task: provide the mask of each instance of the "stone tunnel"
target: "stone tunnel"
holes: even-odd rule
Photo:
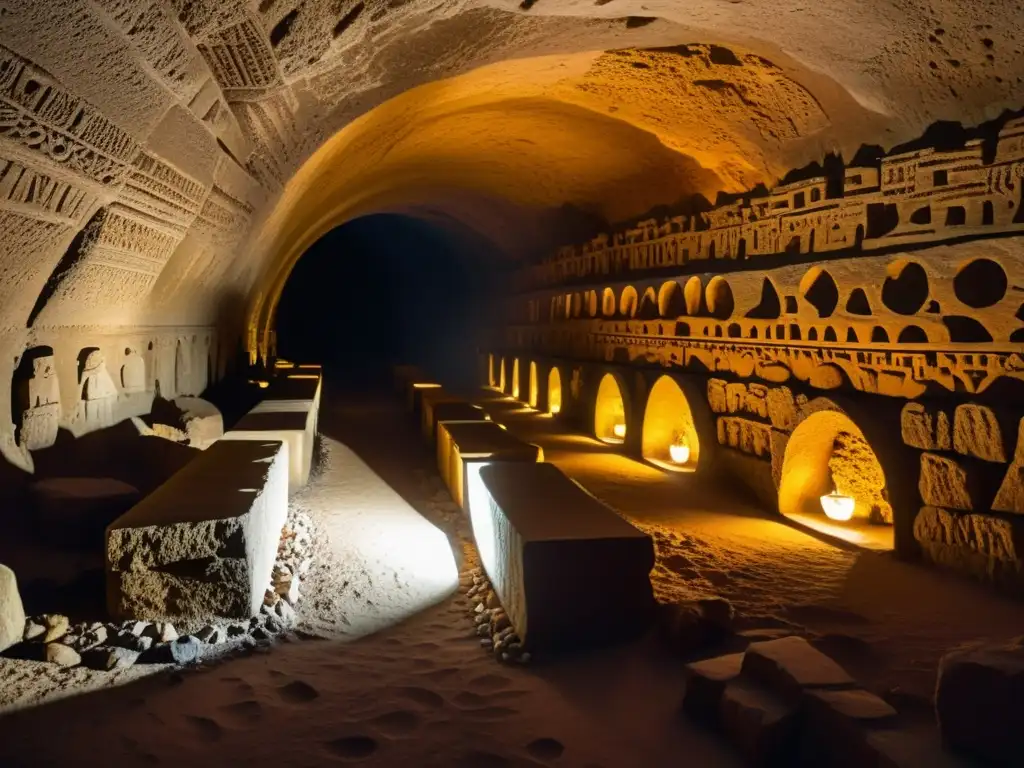
[[[365,669],[351,691],[330,681],[368,653],[383,666],[389,642],[416,657],[416,637],[448,654],[458,692],[379,683],[401,691],[346,732],[316,737],[330,759],[483,768],[514,765],[661,766],[683,751],[709,766],[744,761],[833,759],[808,733],[828,731],[866,761],[909,766],[966,756],[1013,764],[1024,722],[971,719],[970,704],[1013,696],[959,672],[963,663],[1020,669],[1024,606],[1024,11],[1011,2],[724,0],[482,0],[0,0],[0,402],[0,526],[0,708],[0,745],[30,736],[11,766],[93,753],[102,764],[136,764],[175,744],[175,731],[98,745],[83,716],[90,700],[116,710],[121,685],[166,712],[181,704],[145,688],[144,674],[292,639],[283,652],[285,704],[348,711],[378,683]],[[543,734],[500,699],[508,681],[461,657],[459,623],[500,662],[553,658],[599,637],[628,644],[656,625],[676,647],[656,674],[644,650],[636,682],[609,679],[610,695],[645,699],[634,714],[592,701],[582,716],[559,709],[544,668],[519,691],[562,730]],[[231,729],[270,716],[255,699],[242,707],[209,680],[190,689],[215,702],[191,715],[181,753],[222,764],[280,753],[257,737],[242,744]],[[905,762],[876,738],[875,718],[919,736],[914,712],[934,706],[939,716]],[[502,732],[479,743],[456,718],[424,737],[425,710],[490,711]],[[648,712],[671,701],[715,728],[655,728]],[[44,713],[60,705],[74,724],[65,744],[45,743]],[[301,639],[345,639],[333,674]],[[952,646],[983,640],[982,661],[942,655]],[[598,656],[585,663],[595,679],[624,661]],[[820,691],[856,693],[858,705],[821,699]],[[245,684],[264,693],[278,684],[253,672]],[[891,657],[868,663],[864,648],[876,641]],[[822,683],[801,679],[809,664],[834,676]],[[380,382],[399,363],[399,396]],[[626,735],[619,745],[601,724],[615,721]]]

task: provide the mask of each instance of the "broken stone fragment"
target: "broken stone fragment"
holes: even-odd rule
[[[1018,425],[1018,435],[1014,458],[1007,470],[992,505],[993,511],[1024,514],[1024,419],[1021,419]]]
[[[20,642],[26,633],[26,618],[23,605],[14,572],[6,566],[0,564],[0,652]]]
[[[43,642],[50,643],[62,638],[68,633],[70,626],[67,616],[56,614],[46,614],[42,617],[46,626],[46,631],[43,637]]]
[[[1003,645],[980,645],[950,652],[940,661],[935,699],[936,712],[940,731],[945,744],[956,751],[996,765],[1017,765],[1024,754],[1024,673],[1024,644],[1019,640]]]
[[[788,704],[780,697],[738,679],[726,684],[721,697],[719,715],[721,727],[750,765],[758,766],[777,765],[791,765],[795,760],[797,740],[797,713],[795,707]]]
[[[179,637],[171,642],[154,646],[140,655],[139,661],[147,663],[160,664],[159,663],[184,665],[196,662],[200,658],[202,644],[196,637],[189,635]]]
[[[851,676],[833,660],[813,647],[803,638],[792,636],[774,640],[752,643],[745,652],[742,669],[744,676],[759,682],[788,702],[796,702],[806,689],[854,687],[855,682]]]
[[[45,657],[46,661],[65,667],[71,667],[76,666],[81,663],[81,657],[77,651],[70,647],[61,643],[55,642],[45,645]]]
[[[738,677],[741,671],[743,656],[741,652],[690,663],[685,666],[688,674],[683,703],[684,711],[695,720],[710,725],[717,724],[721,697],[725,689],[726,684]]]
[[[120,647],[96,647],[82,654],[82,664],[91,669],[102,671],[112,671],[126,669],[132,666],[139,656],[139,652]]]
[[[196,633],[195,637],[202,642],[212,645],[216,645],[225,642],[226,638],[226,633],[224,629],[212,625],[208,625]]]
[[[38,623],[33,619],[26,620],[23,639],[26,641],[30,641],[37,640],[41,641],[47,630],[47,628],[44,624]]]
[[[930,451],[941,451],[950,450],[952,446],[949,418],[944,411],[936,409],[931,410],[921,403],[911,402],[905,405],[901,413],[901,430],[903,442],[908,446]]]
[[[142,636],[151,638],[156,643],[168,643],[178,638],[178,634],[173,624],[166,622],[157,622],[150,625],[143,630]]]
[[[919,493],[926,505],[968,511],[973,510],[973,500],[970,491],[966,471],[952,459],[928,453],[922,453],[920,461]]]

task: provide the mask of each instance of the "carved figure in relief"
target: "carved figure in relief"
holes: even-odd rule
[[[120,374],[122,389],[127,395],[146,391],[146,374],[145,361],[133,348],[125,348],[125,359],[122,365]]]
[[[22,414],[19,442],[22,447],[28,450],[38,450],[52,446],[57,438],[61,410],[59,384],[55,369],[53,354],[37,356],[32,359],[32,377],[21,384],[23,400],[27,405]]]
[[[89,353],[86,358],[81,376],[82,390],[81,412],[87,429],[92,430],[112,426],[114,422],[114,412],[118,393],[114,382],[107,369],[105,357],[101,350],[95,349]]]

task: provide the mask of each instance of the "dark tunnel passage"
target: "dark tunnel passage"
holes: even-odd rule
[[[276,318],[278,356],[292,361],[320,361],[336,384],[356,389],[381,383],[394,363],[413,363],[452,384],[471,386],[475,380],[476,333],[490,282],[486,268],[488,243],[459,225],[442,225],[401,214],[375,214],[340,225],[316,242],[298,261],[283,290]]]

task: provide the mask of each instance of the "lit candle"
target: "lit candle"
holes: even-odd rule
[[[617,423],[613,425],[612,430],[614,436],[619,439],[624,439],[626,432],[626,425],[623,423]]]
[[[848,521],[852,518],[855,506],[855,502],[853,498],[839,493],[838,490],[833,490],[831,493],[820,497],[821,504],[824,512],[828,518],[838,521]]]
[[[690,447],[684,442],[669,445],[669,454],[672,461],[677,464],[684,464],[688,462],[690,455]]]

